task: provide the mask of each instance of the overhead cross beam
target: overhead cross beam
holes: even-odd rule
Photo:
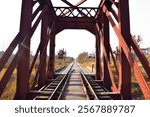
[[[78,6],[82,4],[88,0],[82,0],[78,2],[75,6]]]
[[[88,16],[80,10],[79,10],[77,6],[75,6],[66,0],[60,0],[62,1],[74,9],[78,9],[76,10],[82,15],[86,17]]]

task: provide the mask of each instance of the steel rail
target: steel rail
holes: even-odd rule
[[[65,88],[66,89],[69,79],[71,75],[71,71],[72,72],[71,70],[68,74],[67,78],[62,89],[61,93],[60,93],[58,98],[56,99],[59,100],[62,98]]]
[[[92,99],[99,100],[106,100],[104,99],[109,100],[107,99],[111,100],[110,99],[116,100],[117,99],[122,99],[120,95],[120,92],[112,92],[108,91],[105,87],[97,84],[97,80],[90,80],[90,78],[89,78],[84,74],[83,69],[79,66],[81,65],[78,65],[81,71],[80,73],[82,77],[83,84],[85,87],[86,93],[88,97],[88,98],[94,100]],[[98,85],[100,91],[95,91],[98,89],[94,89],[94,87],[96,88],[97,86],[95,85]]]
[[[88,88],[90,91],[90,92],[94,98],[94,100],[99,100],[99,99],[93,88],[85,75],[82,71],[80,72],[82,79],[83,81],[84,79],[83,83],[85,81],[88,86],[85,88],[87,89],[87,87],[89,87]],[[85,86],[85,85],[84,84],[84,86]],[[90,98],[90,97],[89,96],[89,98]]]
[[[81,71],[80,73],[82,78],[83,82],[85,81],[88,86],[89,91],[90,89],[90,92],[94,98],[94,100],[99,100],[99,99],[93,88],[85,75],[81,67],[78,65]],[[84,88],[88,89],[87,88],[87,87]],[[85,84],[83,85],[85,86]]]
[[[54,99],[60,88],[62,88],[60,94],[59,94],[57,99],[60,99],[62,94],[63,94],[63,92],[66,86],[68,80],[71,73],[72,68],[74,64],[73,62],[69,70],[68,71],[59,83],[56,87],[53,92],[48,99],[49,100],[54,100]],[[63,84],[64,84],[64,85],[63,86]]]
[[[67,73],[68,74],[62,74],[58,76],[50,82],[50,84],[44,86],[38,90],[32,90],[29,92],[28,93],[26,97],[26,99],[27,99],[31,100],[30,99],[35,100],[39,100],[43,99],[39,96],[42,96],[46,98],[42,98],[45,100],[45,99],[48,100],[55,100],[60,99],[62,93],[64,88],[61,87],[66,87],[62,84],[67,84],[64,82],[67,82],[66,79],[69,73],[69,71],[71,71],[73,64],[74,63],[72,63]],[[58,96],[58,92],[59,90],[60,94]],[[52,90],[50,91],[47,90]],[[47,97],[45,97],[46,95]]]

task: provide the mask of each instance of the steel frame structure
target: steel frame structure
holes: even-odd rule
[[[0,60],[0,73],[15,49],[15,48],[19,48],[15,56],[11,62],[8,68],[2,77],[0,81],[0,96],[2,95],[6,86],[9,81],[14,70],[17,69],[17,86],[16,93],[14,99],[24,99],[28,91],[32,89],[37,89],[41,87],[45,84],[48,79],[52,79],[54,76],[55,47],[55,37],[57,34],[65,29],[84,29],[90,32],[95,35],[96,39],[95,38],[96,46],[95,44],[96,56],[96,80],[103,80],[105,87],[109,90],[113,92],[120,92],[124,100],[125,99],[132,99],[131,92],[131,74],[132,72],[135,76],[145,99],[150,99],[150,90],[144,77],[135,59],[131,53],[131,49],[133,49],[140,61],[149,79],[150,79],[150,65],[148,61],[138,46],[134,38],[130,33],[129,6],[128,0],[102,0],[97,8],[84,7],[78,7],[82,4],[88,0],[82,0],[75,5],[71,4],[68,0],[61,0],[70,7],[54,7],[51,0],[22,0],[22,7],[20,25],[20,30],[9,46]],[[30,65],[30,45],[32,37],[37,28],[40,23],[42,20],[41,27],[41,40],[38,47],[32,63]],[[119,53],[120,51],[119,61],[116,60],[113,54],[110,42],[110,34],[109,36],[110,24],[118,38],[119,44]],[[40,54],[39,61],[39,65],[35,75],[34,81],[31,87],[29,85],[29,80],[34,66],[37,59]],[[110,65],[110,57],[112,57],[113,62],[118,75],[118,84],[116,84]],[[46,61],[47,55],[48,44],[50,44],[48,66]],[[37,4],[40,4],[34,12],[33,7]]]

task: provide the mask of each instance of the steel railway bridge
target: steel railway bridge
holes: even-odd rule
[[[17,72],[16,93],[13,99],[70,99],[77,98],[71,96],[75,95],[81,97],[84,99],[121,99],[128,100],[132,99],[131,88],[132,83],[131,80],[131,75],[134,74],[145,99],[150,99],[150,89],[147,83],[148,80],[150,80],[150,65],[147,59],[140,49],[130,31],[129,4],[129,0],[98,0],[100,1],[97,7],[79,7],[83,4],[89,0],[80,0],[74,5],[68,0],[57,0],[58,2],[60,1],[67,5],[68,7],[53,6],[53,0],[22,0],[22,7],[20,23],[20,30],[7,49],[3,55],[0,59],[0,72],[2,71],[9,59],[15,49],[18,48],[16,53],[5,72],[0,81],[0,96],[2,95],[15,69]],[[95,35],[96,48],[95,55],[96,55],[95,59],[95,73],[94,75],[86,73],[76,62],[72,63],[67,69],[65,73],[56,74],[54,71],[55,51],[55,36],[65,29],[84,29]],[[41,21],[41,35],[40,42],[33,60],[30,64],[30,49],[32,37],[36,30]],[[120,51],[119,61],[116,60],[112,51],[110,40],[110,36],[109,31],[111,26],[117,37],[119,44],[119,53]],[[29,82],[32,71],[35,64],[36,60],[39,60],[39,65],[35,74],[34,80],[32,86],[29,85]],[[135,52],[146,74],[146,78],[138,64],[135,59],[131,53],[131,49]],[[110,62],[111,57],[117,73],[117,81],[115,80],[114,75],[111,69]],[[84,89],[83,94],[73,92],[74,89],[78,90],[79,86]],[[48,65],[46,61],[47,57],[47,48],[49,50]],[[68,88],[72,92],[66,92]],[[51,46],[48,48],[48,43]]]

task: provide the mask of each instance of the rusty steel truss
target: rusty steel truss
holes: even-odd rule
[[[17,74],[16,93],[14,99],[24,99],[28,91],[38,88],[42,87],[46,82],[54,77],[55,45],[55,37],[57,34],[65,29],[84,29],[95,35],[96,49],[96,80],[103,80],[105,87],[109,90],[113,92],[120,92],[123,99],[132,99],[131,92],[131,75],[134,74],[145,99],[150,99],[150,90],[142,72],[135,59],[131,53],[131,49],[134,50],[146,73],[148,78],[146,79],[150,79],[150,65],[144,54],[142,52],[130,32],[129,8],[129,4],[128,0],[100,0],[98,7],[79,7],[85,2],[89,0],[83,0],[79,1],[75,6],[67,0],[61,0],[70,7],[65,7],[53,6],[51,0],[22,0],[22,7],[20,25],[20,30],[7,49],[3,55],[0,60],[0,72],[2,70],[15,49],[18,48],[16,53],[14,57],[10,63],[8,68],[5,72],[0,81],[0,97],[3,93],[10,79],[12,74],[15,69],[17,70]],[[40,23],[41,20],[41,39],[32,63],[30,63],[30,49],[32,37],[37,28]],[[118,39],[119,43],[119,61],[116,60],[113,53],[110,42],[110,27],[112,27]],[[32,86],[29,86],[29,80],[34,66],[37,59],[39,59],[39,63],[34,79]],[[111,62],[110,60],[111,58],[115,67],[116,72],[118,76],[117,83],[110,66]],[[49,54],[48,65],[47,63],[47,48],[49,50]],[[33,8],[37,3],[39,6],[33,12]],[[48,43],[51,46],[48,48]]]

